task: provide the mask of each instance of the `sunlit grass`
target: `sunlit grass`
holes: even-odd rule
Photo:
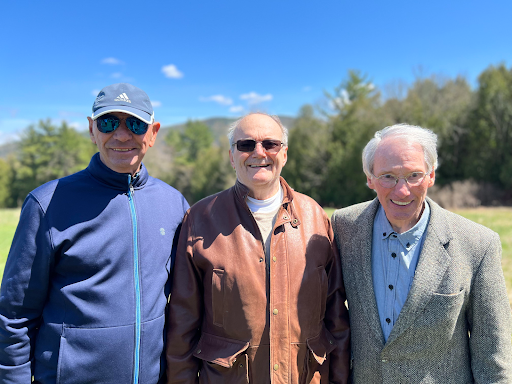
[[[456,210],[455,212],[469,219],[488,227],[497,232],[500,236],[503,248],[502,264],[505,276],[510,301],[512,304],[512,208],[506,207],[487,207],[483,208]],[[19,218],[20,209],[0,209],[0,276],[3,275],[3,271],[10,246]],[[327,215],[330,217],[335,210],[334,208],[326,208]]]

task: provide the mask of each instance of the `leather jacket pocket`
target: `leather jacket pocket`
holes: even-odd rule
[[[249,383],[248,368],[248,358],[245,352],[249,346],[249,342],[245,342],[221,337],[205,333],[203,332],[193,355],[197,358],[202,360],[203,362],[199,375],[199,383],[217,383],[221,382],[232,383]]]
[[[328,383],[329,377],[329,364],[323,364],[328,359],[329,355],[336,347],[335,339],[324,326],[321,331],[317,336],[307,339],[308,350],[306,354],[306,360],[304,366],[304,370],[301,381],[302,384],[317,383]],[[323,381],[319,379],[323,377]]]
[[[212,304],[213,320],[213,324],[220,327],[224,327],[224,270],[220,269],[213,269],[212,280]]]

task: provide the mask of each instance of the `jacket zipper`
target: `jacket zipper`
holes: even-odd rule
[[[134,189],[132,183],[133,179],[130,174],[128,179],[129,183],[129,187],[128,196],[131,214],[133,234],[133,240],[134,252],[133,256],[134,270],[135,294],[136,307],[135,312],[136,317],[135,330],[135,341],[134,362],[135,364],[134,369],[133,384],[137,384],[139,379],[139,370],[141,326],[141,308],[139,269],[138,249],[137,232],[137,220],[134,202]]]

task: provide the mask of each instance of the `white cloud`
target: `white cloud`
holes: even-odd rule
[[[271,94],[261,95],[255,92],[251,92],[249,93],[240,95],[240,99],[245,100],[247,101],[248,105],[252,105],[261,103],[262,102],[269,101],[273,99],[273,97]]]
[[[112,72],[111,77],[117,79],[122,77],[122,73],[118,72],[114,73],[113,74]]]
[[[229,111],[233,113],[238,113],[243,111],[244,109],[244,107],[242,106],[233,106],[231,107],[230,107]]]
[[[232,105],[234,101],[230,98],[219,94],[218,95],[214,95],[207,97],[200,97],[199,100],[204,102],[213,101],[221,105],[226,105],[224,106]]]
[[[162,71],[167,78],[177,78],[175,79],[181,78],[185,75],[184,74],[178,70],[176,66],[174,64],[170,64],[162,67]]]
[[[151,101],[151,103],[154,109],[155,108],[161,107],[162,103],[159,101],[153,100],[155,101]]]
[[[100,62],[103,64],[116,65],[120,65],[125,63],[120,60],[112,57],[107,57],[109,58],[105,58]]]

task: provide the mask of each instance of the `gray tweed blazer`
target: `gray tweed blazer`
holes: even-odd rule
[[[501,244],[498,235],[489,229],[448,211],[427,198],[431,208],[431,215],[411,290],[386,344],[382,334],[373,287],[371,268],[371,251],[373,221],[379,205],[378,199],[338,210],[332,215],[332,223],[341,258],[350,317],[352,357],[351,382],[357,384],[389,383],[398,384],[432,383],[455,384],[480,383],[512,383],[512,318],[501,263]]]

